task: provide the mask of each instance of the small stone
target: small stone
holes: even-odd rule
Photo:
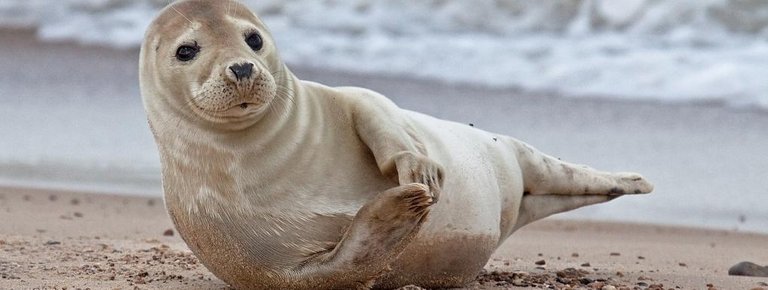
[[[544,260],[538,260],[540,261],[536,261],[535,264],[538,265],[545,265],[546,263],[546,261]]]
[[[166,236],[173,236],[174,234],[174,233],[173,229],[166,229],[168,230],[164,231],[163,235]]]
[[[621,254],[617,252],[612,252],[611,251],[610,256],[620,256]]]
[[[683,262],[679,263],[679,266],[683,267],[687,267],[687,264],[685,263],[681,263]]]
[[[649,284],[645,282],[641,282],[643,281],[637,283],[635,284],[642,287],[646,287],[650,285]]]
[[[768,286],[768,283],[764,282],[758,282],[757,284],[761,286]]]
[[[739,276],[762,277],[768,277],[768,266],[761,266],[751,262],[743,261],[731,267],[728,271],[728,275]]]
[[[587,285],[594,282],[594,280],[590,278],[584,277],[579,279],[579,282],[584,285]]]
[[[582,264],[579,266],[584,267],[591,267],[591,264],[588,262]]]
[[[78,205],[80,204],[80,200],[76,198],[74,198],[69,202],[73,205]]]
[[[572,257],[576,258],[580,256],[578,253],[572,253],[571,256]]]
[[[53,245],[58,245],[62,243],[60,241],[50,240],[48,241],[44,244],[48,246]]]
[[[645,258],[644,256],[638,256],[637,259],[642,260],[646,259]]]
[[[84,215],[83,214],[79,212],[75,212],[73,215],[75,216],[73,217],[82,218]]]
[[[606,285],[602,287],[601,290],[616,290],[618,289],[614,286],[610,285]]]
[[[470,127],[474,127],[474,124],[473,123],[469,123],[469,124]]]

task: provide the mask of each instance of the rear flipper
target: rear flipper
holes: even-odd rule
[[[517,151],[518,161],[523,175],[525,192],[534,195],[546,194],[559,195],[608,195],[617,196],[627,194],[635,194],[648,193],[653,190],[653,185],[639,174],[622,172],[616,173],[598,171],[587,166],[568,163],[544,154],[527,144],[510,138],[509,141]]]
[[[554,214],[568,211],[585,206],[606,202],[614,199],[620,196],[606,195],[525,195],[522,200],[517,221],[514,227],[507,233],[502,236],[507,236],[523,226]]]

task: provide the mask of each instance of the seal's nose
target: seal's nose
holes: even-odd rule
[[[252,73],[253,68],[253,64],[251,63],[242,63],[240,64],[235,64],[229,67],[229,68],[234,74],[238,81],[242,79],[246,79],[250,77]]]

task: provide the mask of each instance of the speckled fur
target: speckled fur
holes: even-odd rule
[[[280,60],[271,35],[262,22],[243,5],[229,0],[177,1],[159,15],[149,27],[141,51],[140,78],[143,101],[161,157],[165,203],[174,224],[189,247],[216,276],[240,289],[284,289],[393,288],[411,284],[427,287],[460,287],[474,278],[496,248],[519,227],[555,213],[610,200],[624,193],[648,193],[653,187],[638,174],[604,172],[554,159],[515,139],[400,109],[385,97],[365,89],[348,87],[334,88],[297,79]],[[191,61],[180,61],[173,57],[178,46],[191,43],[201,46],[199,54]],[[246,62],[254,64],[252,77],[236,79],[227,67]],[[262,49],[254,52],[244,41],[245,34],[259,32],[266,43]]]

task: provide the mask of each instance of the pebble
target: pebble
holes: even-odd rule
[[[582,267],[589,267],[591,266],[589,262],[587,262],[580,265]]]
[[[612,252],[611,251],[610,256],[620,256],[621,254],[617,252]]]
[[[728,271],[728,275],[739,276],[762,277],[768,277],[768,266],[761,266],[751,262],[743,261],[731,267]]]
[[[610,285],[606,285],[602,287],[601,290],[616,290],[618,289],[614,286]]]
[[[163,235],[166,236],[173,236],[174,234],[174,233],[173,229],[166,229],[168,230],[164,231]]]

